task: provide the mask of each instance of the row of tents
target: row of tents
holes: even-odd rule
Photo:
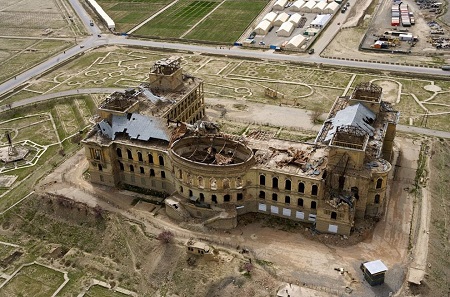
[[[336,12],[339,8],[339,3],[335,1],[329,3],[325,0],[316,1],[312,0],[307,1],[301,0],[297,0],[290,6],[290,10],[295,12],[314,13],[327,13],[332,14]],[[273,10],[283,10],[286,6],[287,0],[279,0],[273,5]]]
[[[278,14],[274,12],[269,12],[263,19],[256,27],[253,31],[258,35],[266,35],[270,31],[272,27],[277,26],[281,27],[277,31],[277,36],[289,37],[302,19],[302,16],[298,13],[291,15],[284,12]],[[311,22],[310,26],[313,28],[322,29],[331,18],[332,14],[320,14],[322,15],[317,15],[315,19]]]

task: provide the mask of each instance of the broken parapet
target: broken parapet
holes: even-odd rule
[[[166,211],[167,215],[171,218],[178,221],[186,221],[191,218],[190,214],[189,213],[180,202],[178,198],[172,196],[165,199],[165,203]]]

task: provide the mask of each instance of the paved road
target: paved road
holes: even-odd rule
[[[309,120],[309,111],[293,107],[287,106],[266,105],[248,101],[243,101],[243,103],[251,108],[246,112],[235,112],[231,110],[227,113],[227,118],[239,121],[252,122],[263,124],[270,124],[276,126],[290,127],[297,128],[304,130],[308,130],[319,131],[320,125],[312,125]],[[78,89],[42,95],[17,101],[11,104],[11,107],[4,105],[0,105],[0,111],[23,106],[30,104],[61,97],[82,94],[93,94],[112,93],[116,91],[123,91],[123,88],[90,88],[86,89]],[[429,129],[411,126],[397,125],[397,131],[450,139],[450,132]],[[220,99],[220,103],[231,107],[237,101],[230,99]],[[219,99],[213,99],[205,98],[207,104],[217,104]],[[286,117],[275,117],[270,115],[278,115],[283,113]],[[299,115],[303,119],[307,118],[307,120],[298,120]]]
[[[439,69],[405,66],[375,63],[341,60],[326,59],[318,56],[302,55],[288,55],[279,53],[267,52],[262,52],[234,47],[230,49],[221,49],[204,45],[181,44],[165,42],[131,39],[121,36],[117,36],[110,34],[103,34],[99,38],[100,30],[96,25],[92,26],[89,25],[91,19],[78,0],[69,0],[76,13],[77,13],[91,36],[87,37],[77,46],[67,50],[65,52],[53,57],[31,69],[0,85],[0,95],[13,89],[21,85],[41,73],[72,57],[88,50],[103,45],[129,45],[163,49],[177,50],[203,53],[245,58],[256,58],[266,60],[278,60],[294,62],[311,63],[318,63],[343,67],[350,67],[376,69],[388,71],[410,72],[437,75],[443,75],[450,76],[450,72],[445,72]]]

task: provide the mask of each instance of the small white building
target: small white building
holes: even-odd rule
[[[334,2],[330,2],[323,11],[323,13],[330,14],[332,14],[339,10],[339,4],[337,2],[333,1]]]
[[[299,34],[290,39],[288,43],[286,44],[286,48],[300,48],[306,41],[306,37],[301,34]]]
[[[257,25],[254,31],[258,35],[265,35],[269,32],[268,31],[272,25],[270,21],[266,20],[263,20]]]
[[[272,11],[272,12],[267,13],[264,17],[263,20],[269,20],[272,25],[273,23],[277,17],[278,15],[277,13]]]
[[[298,25],[300,21],[302,16],[298,13],[296,13],[290,16],[292,17],[289,18],[289,22],[293,23],[295,27],[296,26]]]
[[[291,11],[300,11],[301,8],[306,2],[302,0],[299,0],[295,1],[291,7]]]
[[[312,12],[312,8],[316,5],[316,2],[311,0],[307,2],[301,7],[300,11],[306,13],[310,13]]]
[[[318,14],[322,13],[324,9],[325,9],[328,4],[326,1],[320,1],[322,2],[317,2],[315,6],[312,8],[312,12],[314,13],[318,13]]]
[[[294,25],[290,22],[286,22],[282,24],[277,32],[277,36],[281,36],[288,37],[292,34],[292,32],[294,29]]]
[[[314,36],[321,30],[317,28],[308,28],[308,30],[307,28],[303,34],[307,36]]]
[[[285,12],[283,12],[279,14],[275,20],[273,24],[276,26],[280,26],[284,23],[288,21],[290,16]]]
[[[288,1],[289,0],[279,0],[274,4],[273,9],[274,10],[283,10]]]
[[[318,15],[310,24],[311,28],[313,28],[322,29],[327,23],[331,18],[332,15],[330,14],[325,14],[321,15]]]

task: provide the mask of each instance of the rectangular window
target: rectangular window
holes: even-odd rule
[[[266,205],[267,204],[259,203],[258,208],[259,211],[266,211],[267,210]]]
[[[271,206],[271,213],[279,214],[278,213],[279,210],[277,206]]]
[[[304,217],[304,212],[296,211],[296,218],[298,219],[302,219],[303,221]]]
[[[312,214],[310,214],[308,220],[311,221],[315,222],[316,220],[316,215]]]
[[[338,229],[338,226],[337,225],[333,225],[329,224],[328,231],[329,232],[333,233],[337,233]]]
[[[283,215],[285,216],[289,216],[290,218],[291,214],[291,209],[283,208]]]

